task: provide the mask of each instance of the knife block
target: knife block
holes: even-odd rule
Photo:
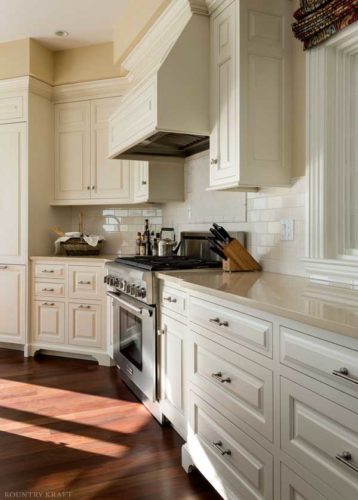
[[[228,257],[227,261],[223,260],[223,270],[226,271],[236,272],[249,271],[261,271],[262,267],[241,244],[238,240],[233,240],[223,248],[224,254]]]

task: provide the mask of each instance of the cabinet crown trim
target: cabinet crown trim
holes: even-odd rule
[[[85,100],[120,96],[126,93],[129,88],[131,81],[131,77],[125,76],[127,77],[122,77],[100,80],[92,81],[61,85],[53,87],[53,101],[57,102]]]

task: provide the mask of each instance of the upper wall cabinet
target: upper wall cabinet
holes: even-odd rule
[[[288,185],[291,177],[290,76],[290,37],[291,4],[285,0],[228,0],[223,2],[213,2],[219,5],[211,16],[211,105],[210,170],[210,188],[248,190],[256,187]]]
[[[118,105],[119,101],[117,98],[105,98],[97,100],[55,104],[55,201],[66,201],[70,203],[98,203],[98,200],[109,200],[113,202],[130,202],[129,161],[108,160],[108,117]]]
[[[118,106],[120,98],[104,98],[55,104],[55,199],[52,205],[78,205],[123,204],[174,201],[184,200],[183,159],[163,158],[154,158],[149,161],[117,160],[108,159],[109,132],[108,127],[108,118]]]

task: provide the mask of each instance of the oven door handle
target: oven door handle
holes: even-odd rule
[[[122,299],[116,294],[111,292],[107,292],[108,297],[109,296],[125,308],[135,313],[140,315],[145,316],[145,315],[151,317],[153,313],[152,311],[146,308],[140,308],[133,305]]]

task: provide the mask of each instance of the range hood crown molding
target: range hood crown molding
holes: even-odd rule
[[[139,82],[156,69],[160,67],[176,41],[193,15],[204,15],[208,17],[209,13],[205,0],[172,0],[168,7],[122,63],[122,67],[129,72],[132,79],[133,84]]]

